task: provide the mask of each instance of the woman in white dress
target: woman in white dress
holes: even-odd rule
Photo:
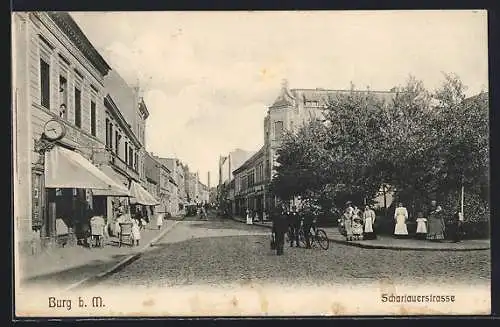
[[[134,245],[139,246],[139,242],[141,238],[141,235],[139,223],[137,219],[133,219],[132,231],[132,235],[134,240],[136,244]]]
[[[252,216],[250,211],[247,207],[246,214],[246,224],[248,225],[252,225],[253,223]]]
[[[164,219],[164,214],[162,213],[158,213],[157,215],[157,219],[156,224],[158,229],[160,230],[163,225]]]
[[[394,235],[397,237],[403,237],[408,235],[408,231],[407,229],[406,222],[408,218],[408,212],[406,208],[404,207],[402,203],[398,203],[398,205],[396,209],[395,210],[395,214],[394,216],[396,224],[395,225]]]
[[[419,239],[426,239],[427,231],[427,219],[423,217],[423,215],[420,211],[417,215],[416,221],[417,223],[416,233],[416,237]]]
[[[374,225],[376,217],[374,210],[372,210],[367,204],[363,213],[364,233],[364,238],[367,239],[375,239],[376,237],[375,233],[374,232]]]

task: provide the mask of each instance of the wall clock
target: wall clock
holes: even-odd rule
[[[43,133],[46,138],[52,141],[58,140],[64,137],[66,133],[66,128],[60,121],[52,119],[54,120],[50,120],[44,125],[44,129]]]

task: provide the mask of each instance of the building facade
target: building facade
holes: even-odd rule
[[[158,160],[164,164],[168,168],[171,173],[170,182],[172,192],[171,193],[170,209],[169,213],[174,216],[178,216],[183,214],[185,205],[187,204],[187,195],[185,186],[186,184],[184,174],[184,167],[178,158],[158,158]]]
[[[161,188],[160,181],[160,165],[150,153],[146,152],[144,154],[145,180],[145,189],[152,195],[157,199],[159,199],[160,189]]]
[[[88,206],[92,206],[92,197],[88,191],[76,188],[54,189],[48,191],[44,184],[44,152],[40,142],[47,122],[54,120],[64,128],[66,135],[56,143],[77,153],[89,161],[93,160],[96,153],[105,151],[105,141],[106,137],[104,100],[105,94],[104,79],[111,68],[88,40],[68,13],[60,12],[34,12],[28,13],[18,12],[12,14],[13,67],[13,124],[15,133],[14,142],[14,194],[16,241],[23,248],[28,243],[32,245],[34,241],[52,239],[58,232],[59,221],[52,221],[49,217],[60,217],[70,232],[81,218],[80,214]],[[47,214],[47,202],[52,211],[51,215]]]

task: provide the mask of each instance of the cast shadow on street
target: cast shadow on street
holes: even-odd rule
[[[116,254],[118,255],[113,255],[107,260],[94,260],[76,267],[47,274],[32,277],[21,280],[21,287],[28,287],[33,286],[42,287],[56,285],[60,286],[63,285],[70,285],[80,280],[75,280],[75,276],[81,276],[85,275],[92,276],[108,269],[117,263],[131,255],[129,254]]]

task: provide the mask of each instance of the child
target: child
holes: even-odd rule
[[[422,212],[418,212],[416,220],[417,223],[416,234],[417,239],[422,239],[420,240],[426,239],[427,229],[427,219],[423,217],[423,216]]]
[[[134,245],[139,246],[139,242],[141,237],[140,229],[138,221],[135,219],[134,218],[132,228],[132,232],[133,238],[136,244]]]
[[[352,221],[352,232],[354,240],[362,240],[363,238],[363,230],[362,219],[356,214],[355,214]]]
[[[157,216],[157,224],[158,230],[160,230],[163,224],[163,215],[162,213],[158,213]]]

